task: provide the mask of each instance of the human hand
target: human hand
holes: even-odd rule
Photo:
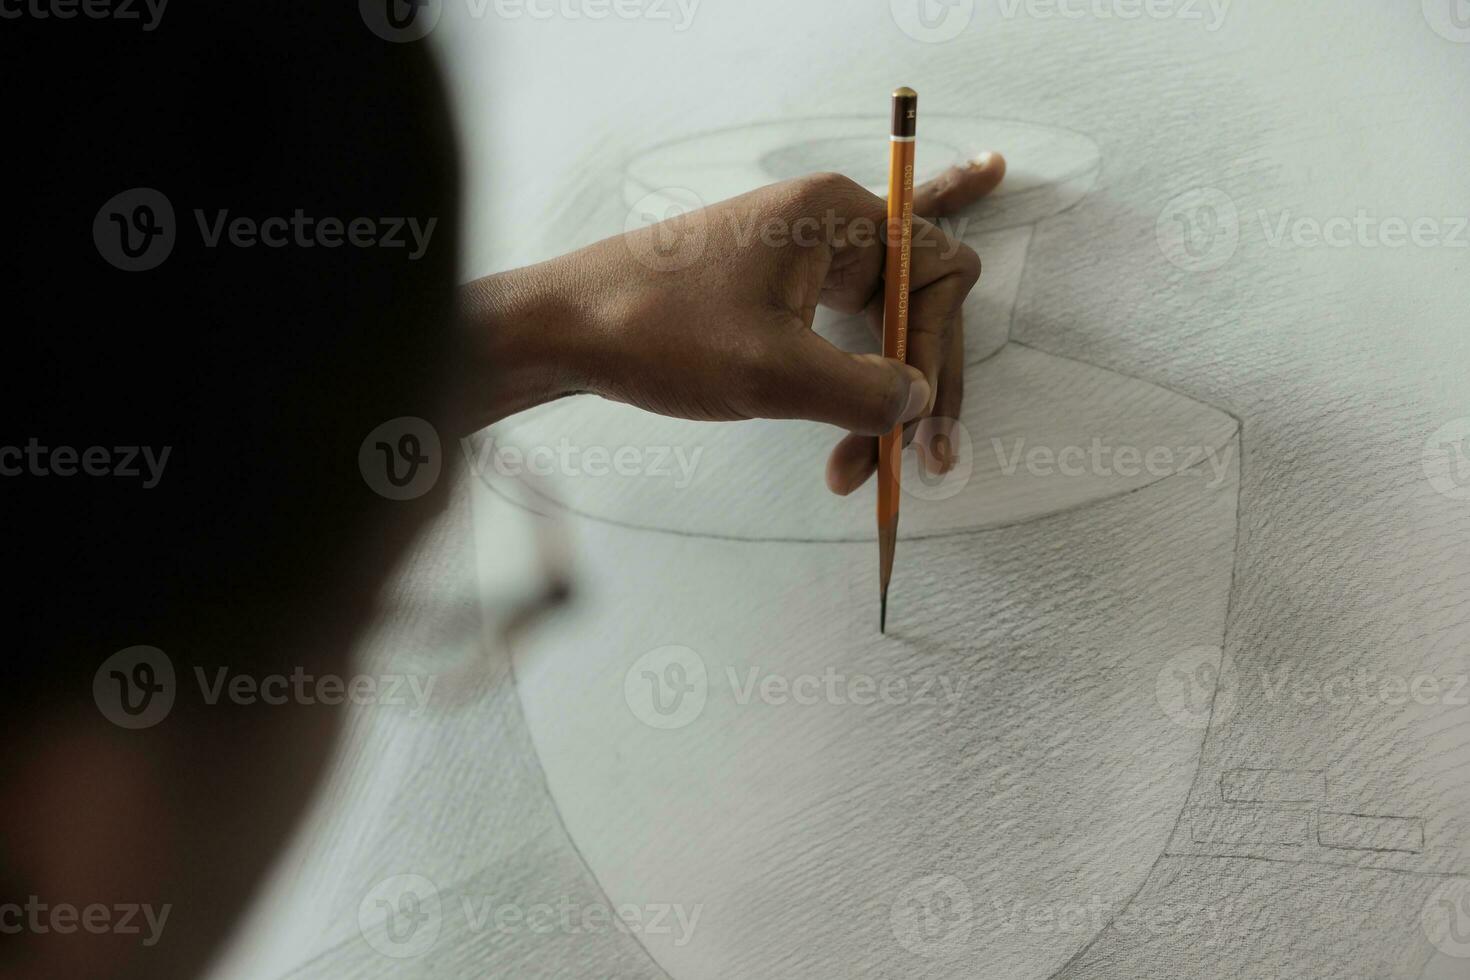
[[[849,429],[828,458],[827,483],[834,492],[848,494],[877,469],[877,436],[902,422],[909,436],[923,418],[919,436],[925,466],[939,473],[951,466],[945,420],[957,419],[963,395],[963,301],[981,272],[975,252],[926,219],[949,216],[995,188],[1004,175],[1004,159],[991,153],[916,189],[907,363],[842,351],[811,330],[817,305],[864,316],[881,334],[886,203],[844,176],[820,174],[775,184],[525,269],[477,281],[465,288],[476,341],[499,385],[472,419],[478,425],[565,394],[586,390],[668,416],[713,421],[760,418],[803,418]]]

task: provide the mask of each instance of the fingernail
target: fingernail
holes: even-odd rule
[[[935,435],[932,441],[933,455],[938,465],[938,474],[947,473],[953,466],[953,456],[952,447],[949,436],[943,432]]]
[[[984,151],[973,158],[970,162],[970,167],[974,169],[984,169],[989,166],[994,157],[993,151]]]
[[[922,414],[929,401],[931,389],[926,379],[920,378],[910,383],[907,401],[903,411],[898,421],[901,424],[914,420]]]

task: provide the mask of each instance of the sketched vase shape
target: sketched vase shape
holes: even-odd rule
[[[1220,651],[1234,550],[1238,467],[1237,422],[1224,412],[1139,380],[1007,341],[1035,224],[1084,200],[1100,168],[1096,145],[1077,133],[1012,121],[928,116],[919,128],[919,181],[990,147],[1007,154],[1008,180],[954,230],[981,252],[986,272],[968,305],[966,391],[959,465],[945,480],[924,480],[908,459],[889,637],[877,635],[873,490],[834,499],[820,476],[836,430],[798,421],[687,424],[588,397],[564,399],[493,428],[498,445],[657,449],[695,462],[679,480],[633,469],[541,479],[535,488],[489,473],[492,488],[530,508],[571,517],[592,592],[570,616],[514,650],[518,692],[551,791],[580,853],[613,903],[678,903],[703,910],[691,937],[646,933],[639,938],[670,976],[1051,975],[1099,935],[1163,852],[1189,792],[1212,709],[1226,703]],[[623,207],[676,208],[692,196],[708,203],[814,169],[844,171],[881,192],[886,151],[882,119],[792,120],[693,137],[639,154],[624,173]],[[652,724],[649,658],[675,646],[683,659],[678,677],[696,687],[698,710]],[[852,319],[828,317],[817,328],[853,346],[867,335]],[[1145,466],[1142,456],[1168,448],[1170,466]],[[1201,678],[1220,689],[1181,687],[1178,678]],[[1115,465],[1123,448],[1139,454],[1134,465]]]

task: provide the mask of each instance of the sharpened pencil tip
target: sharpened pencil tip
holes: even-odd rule
[[[880,633],[886,633],[886,616],[887,594],[886,590],[880,594]]]

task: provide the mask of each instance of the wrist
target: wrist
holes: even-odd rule
[[[461,286],[461,302],[467,338],[464,428],[470,432],[527,409],[590,388],[588,365],[596,360],[587,350],[597,333],[595,312],[562,282],[554,261],[484,277]]]

